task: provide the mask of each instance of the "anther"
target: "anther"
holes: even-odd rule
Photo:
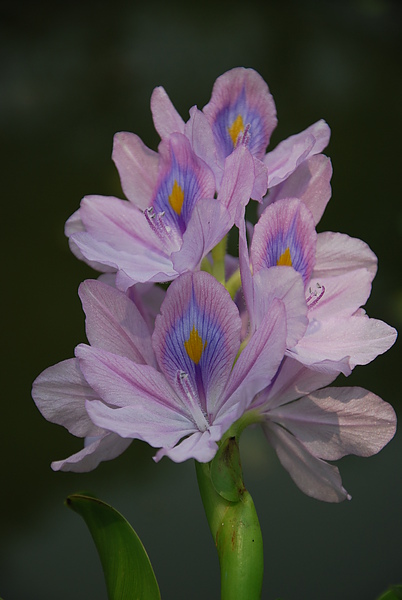
[[[312,289],[310,286],[308,290],[309,294],[309,295],[306,301],[309,309],[310,308],[311,308],[317,304],[324,294],[325,292],[325,286],[322,285],[317,282],[316,285],[316,289]]]

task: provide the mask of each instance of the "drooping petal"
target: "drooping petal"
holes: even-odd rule
[[[152,195],[158,176],[159,158],[158,154],[147,147],[137,135],[127,132],[119,132],[114,135],[112,158],[119,172],[122,188],[127,198],[131,201],[139,208],[143,210],[150,206],[150,202]]]
[[[366,243],[359,239],[353,238],[345,234],[332,232],[324,232],[317,235],[316,260],[312,276],[316,278],[332,277],[344,274],[362,268],[367,269],[372,275],[373,280],[377,270],[377,258]]]
[[[63,460],[52,462],[52,469],[56,471],[73,472],[81,473],[90,471],[96,468],[100,462],[114,459],[125,451],[132,441],[131,439],[124,439],[114,433],[104,431],[103,435],[86,440],[86,446],[80,451]]]
[[[214,277],[205,272],[197,272],[183,275],[173,282],[167,291],[165,300],[161,308],[161,315],[157,317],[153,337],[154,350],[161,369],[178,394],[194,398],[194,402],[201,406],[206,415],[213,415],[215,405],[221,395],[229,375],[240,344],[240,334],[241,320],[236,306],[223,286],[216,281]]]
[[[317,154],[302,162],[282,183],[277,185],[270,189],[267,198],[267,203],[272,203],[287,198],[293,197],[298,198],[303,201],[312,214],[316,225],[320,220],[331,196],[331,187],[330,182],[332,175],[332,167],[330,159],[322,154]]]
[[[255,227],[250,252],[254,274],[262,267],[269,268],[275,266],[290,266],[300,273],[306,286],[310,278],[314,267],[315,257],[316,234],[313,217],[302,201],[295,199],[286,199],[268,206],[261,216]]]
[[[72,434],[78,437],[97,436],[103,433],[90,419],[85,408],[85,401],[99,399],[98,395],[88,384],[83,375],[76,359],[68,359],[48,368],[39,375],[33,383],[32,396],[39,410],[48,421],[64,426]]]
[[[223,161],[235,148],[239,138],[246,132],[249,140],[248,145],[250,152],[259,159],[263,158],[267,146],[272,132],[277,124],[275,104],[266,83],[256,71],[240,67],[231,70],[219,77],[215,82],[210,101],[203,109],[212,127],[219,160]]]
[[[110,286],[95,280],[87,280],[79,287],[79,293],[86,317],[86,334],[91,345],[128,358],[138,364],[147,364],[156,367],[156,361],[152,350],[151,337],[148,327],[136,306],[125,294]]]
[[[269,413],[270,419],[280,424],[293,434],[314,455],[325,460],[336,460],[346,455],[353,454],[366,457],[378,453],[394,436],[396,427],[396,416],[392,407],[374,394],[361,388],[336,388],[332,387],[316,391],[294,402],[278,407]]]
[[[269,176],[269,188],[273,187],[283,182],[299,165],[310,157],[321,152],[327,146],[330,136],[330,130],[325,121],[321,120],[300,133],[292,136],[281,142],[278,145],[274,150],[266,154],[264,158],[264,162],[268,168]]]
[[[154,89],[151,98],[151,109],[155,128],[162,140],[175,132],[184,133],[184,122],[172,103],[168,95],[163,87],[159,86]]]
[[[266,437],[275,450],[282,465],[289,473],[291,477],[296,484],[303,492],[312,497],[321,500],[329,502],[340,502],[350,497],[343,487],[339,471],[336,467],[312,455],[302,443],[297,440],[293,435],[275,423],[271,422],[263,426]]]

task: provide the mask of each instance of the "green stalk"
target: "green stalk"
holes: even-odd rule
[[[263,547],[262,536],[256,510],[251,496],[245,488],[243,481],[237,437],[227,437],[221,444],[217,454],[210,463],[196,463],[197,479],[204,507],[210,528],[218,553],[221,575],[221,600],[259,600],[261,596],[263,573]]]

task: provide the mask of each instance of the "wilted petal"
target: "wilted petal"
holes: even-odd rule
[[[275,450],[282,465],[289,473],[292,479],[301,490],[308,495],[317,499],[329,502],[340,502],[350,497],[343,487],[339,471],[336,467],[312,455],[303,444],[296,439],[293,435],[274,423],[271,422],[264,426],[264,432],[269,442]]]
[[[200,462],[209,462],[215,455],[218,448],[216,441],[222,434],[221,428],[216,428],[219,432],[219,437],[213,438],[210,430],[203,432],[198,432],[185,439],[173,448],[164,448],[158,451],[154,458],[157,463],[163,456],[168,456],[172,461],[179,463],[192,458]]]

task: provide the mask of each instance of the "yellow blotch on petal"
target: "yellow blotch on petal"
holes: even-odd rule
[[[236,144],[239,134],[243,132],[244,130],[244,125],[243,120],[241,115],[239,114],[235,120],[229,128],[228,126],[228,132],[232,140],[234,146],[236,146]]]
[[[286,249],[281,255],[277,261],[277,266],[292,266],[292,261],[290,251],[288,246]]]
[[[182,207],[184,200],[184,192],[180,185],[179,185],[175,179],[174,182],[171,194],[169,196],[169,203],[172,208],[176,213],[176,214],[180,216]]]
[[[207,345],[207,340],[203,343],[202,339],[199,334],[197,329],[193,325],[193,328],[187,341],[184,342],[185,349],[190,359],[196,364],[198,364],[201,358],[203,351]]]

